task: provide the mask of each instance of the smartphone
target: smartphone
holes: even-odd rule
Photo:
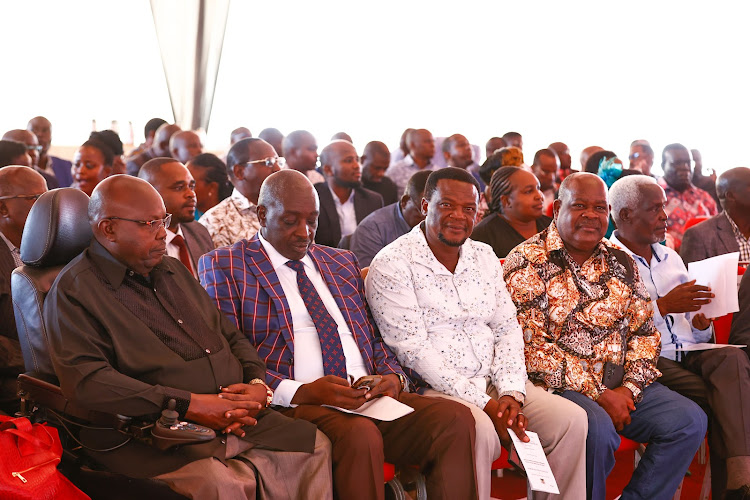
[[[356,381],[352,384],[352,388],[358,389],[365,388],[369,390],[376,385],[382,380],[382,376],[378,375],[368,375],[361,377]]]

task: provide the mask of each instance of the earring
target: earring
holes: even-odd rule
[[[212,191],[208,191],[208,196],[212,196],[213,191],[212,193]]]

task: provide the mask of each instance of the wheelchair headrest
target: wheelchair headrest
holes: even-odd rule
[[[36,267],[45,267],[67,264],[90,244],[93,235],[89,224],[88,215],[89,197],[80,190],[72,188],[62,188],[49,191],[41,196],[34,204],[29,214],[24,228],[20,250],[22,263]]]

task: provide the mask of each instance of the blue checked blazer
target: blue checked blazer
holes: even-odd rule
[[[198,268],[201,283],[219,307],[253,343],[266,364],[266,381],[274,390],[283,379],[293,379],[294,331],[290,309],[277,275],[257,235],[248,240],[242,240],[229,247],[218,248],[200,257]],[[376,327],[365,301],[364,283],[354,254],[349,251],[313,244],[307,252],[322,275],[354,337],[370,374],[405,374],[395,356],[385,344]]]

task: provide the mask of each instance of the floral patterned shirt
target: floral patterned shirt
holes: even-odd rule
[[[709,193],[692,185],[682,192],[676,190],[669,186],[663,178],[659,178],[659,184],[665,191],[667,199],[667,203],[665,209],[668,219],[667,225],[668,229],[668,233],[673,237],[675,250],[679,250],[684,231],[685,224],[692,218],[705,215],[712,216],[718,213],[716,203]]]
[[[367,300],[383,338],[403,366],[414,371],[435,390],[457,397],[483,408],[491,399],[486,393],[489,382],[495,386],[500,396],[509,395],[523,403],[526,377],[522,335],[516,317],[516,311],[505,288],[501,266],[490,246],[469,239],[461,246],[459,260],[455,272],[451,272],[433,255],[420,224],[381,250],[372,261],[366,281]]]
[[[203,214],[198,222],[206,227],[216,248],[231,245],[243,239],[250,239],[260,230],[260,224],[256,212],[257,207],[241,194],[238,190],[234,189],[230,197],[226,198]]]
[[[569,256],[554,222],[549,227],[512,250],[504,262],[504,277],[512,299],[516,305],[525,343],[526,365],[529,378],[549,388],[574,390],[596,400],[605,389],[602,380],[604,364],[609,361],[622,365],[624,359],[624,386],[631,390],[636,401],[640,400],[641,391],[662,374],[655,368],[661,347],[661,337],[652,320],[653,313],[649,295],[641,280],[637,267],[632,258],[603,239],[590,257],[580,266]]]

